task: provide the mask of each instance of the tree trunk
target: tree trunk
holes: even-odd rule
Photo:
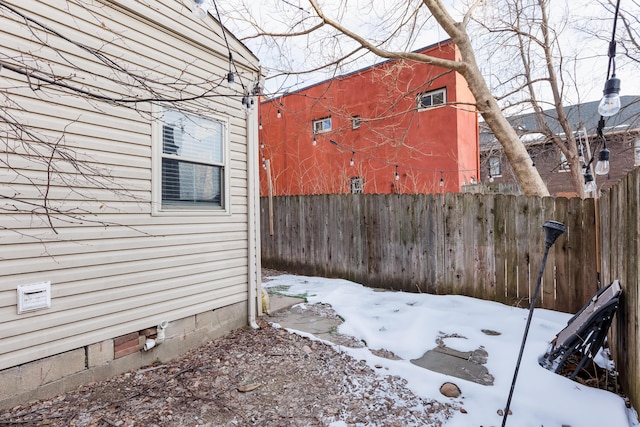
[[[524,145],[520,140],[517,134],[505,117],[495,99],[491,93],[486,82],[481,73],[476,61],[474,52],[465,28],[465,23],[458,23],[453,20],[440,0],[423,0],[435,18],[459,48],[463,66],[457,70],[467,81],[470,90],[475,97],[478,110],[481,115],[503,148],[506,156],[525,195],[532,196],[550,196],[545,184],[533,163]]]

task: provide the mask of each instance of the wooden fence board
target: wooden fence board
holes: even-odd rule
[[[495,284],[495,300],[499,302],[507,303],[507,272],[506,263],[507,253],[506,249],[507,245],[507,241],[511,238],[506,231],[506,219],[509,215],[508,206],[508,199],[503,195],[497,195],[494,199],[493,234],[494,242],[494,259],[493,263],[495,270],[494,274]]]
[[[507,238],[505,249],[505,259],[507,294],[506,303],[512,305],[518,305],[518,242],[516,232],[517,200],[517,196],[507,196],[508,204],[507,211],[513,213],[506,218],[505,227]]]
[[[530,303],[530,285],[529,262],[530,257],[529,250],[529,238],[532,237],[529,233],[529,224],[530,220],[529,209],[529,201],[527,197],[523,196],[516,196],[516,206],[517,212],[515,228],[517,267],[517,301],[519,306],[524,307],[529,307]]]
[[[436,268],[435,277],[435,281],[433,285],[436,289],[436,293],[445,293],[442,291],[446,278],[445,272],[446,270],[446,262],[447,254],[445,225],[444,221],[445,201],[444,195],[440,194],[432,196],[433,210],[434,217],[433,220],[435,223],[433,227],[436,233],[435,238],[436,244],[434,250],[436,261],[433,268]]]
[[[543,225],[546,219],[545,213],[543,209],[542,199],[538,197],[533,197],[528,199],[528,237],[529,235],[528,248],[529,278],[529,293],[533,296],[539,275],[545,247],[544,240],[540,241],[539,235],[545,236]],[[542,307],[545,299],[544,290],[541,283],[536,307]],[[530,305],[530,300],[527,304]]]
[[[541,292],[542,298],[542,306],[551,309],[556,309],[556,300],[557,296],[556,291],[556,272],[555,267],[556,265],[555,250],[550,250],[548,254],[546,266],[543,275],[543,279]],[[546,220],[554,220],[564,223],[565,218],[558,218],[555,206],[555,199],[550,197],[546,197],[542,199],[544,218]],[[540,242],[544,245],[546,243]]]
[[[584,291],[582,291],[582,298],[585,303],[598,289],[597,251],[594,244],[598,231],[596,228],[595,215],[596,215],[594,199],[584,199],[580,211],[582,215],[582,225],[583,235],[581,251],[582,256],[578,263],[582,266],[581,270],[578,266],[574,266],[574,269],[579,269],[582,273],[582,280],[584,284]]]
[[[476,230],[477,250],[477,264],[473,270],[475,289],[480,292],[481,298],[489,300],[495,300],[496,296],[495,279],[495,247],[493,222],[494,198],[481,195],[477,195],[478,210]]]
[[[568,270],[569,266],[568,257],[568,241],[574,234],[569,230],[558,238],[551,250],[554,250],[555,268],[556,305],[556,309],[566,312],[576,311],[578,310],[571,310],[571,285],[570,281],[571,275]],[[568,199],[564,198],[557,198],[555,204],[556,218],[566,226],[568,222]]]
[[[478,199],[475,194],[469,193],[464,193],[462,200],[463,204],[461,220],[462,224],[462,229],[460,234],[462,259],[456,260],[458,269],[459,281],[459,289],[458,293],[465,295],[482,295],[483,292],[481,284],[476,281],[475,270],[479,265],[479,249],[480,243],[478,239],[477,229],[479,212]],[[465,284],[469,284],[469,289],[465,289]]]
[[[455,205],[452,200],[455,196],[450,193],[445,195],[445,220],[444,218],[446,240],[445,241],[446,248],[445,269],[445,288],[440,291],[440,293],[449,294],[461,294],[461,287],[462,270],[464,266],[464,247],[462,214],[463,208],[463,202]]]

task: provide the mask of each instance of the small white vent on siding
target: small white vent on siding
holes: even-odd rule
[[[50,290],[51,281],[42,282],[31,284],[19,285],[17,289],[17,304],[18,314],[43,309],[51,308],[51,288]]]

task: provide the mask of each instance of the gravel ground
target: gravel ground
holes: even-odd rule
[[[277,328],[261,320],[261,328],[236,330],[169,363],[147,367],[100,382],[87,385],[55,398],[17,407],[0,413],[1,426],[309,426],[434,426],[438,426],[459,408],[418,398],[405,385],[405,380],[399,377],[385,376],[333,347]],[[328,312],[323,306],[320,312]]]

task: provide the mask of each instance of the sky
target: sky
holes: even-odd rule
[[[263,31],[269,32],[290,33],[292,23],[302,23],[296,29],[316,23],[308,0],[263,0],[259,2],[246,0],[216,0],[223,23],[243,41],[258,56],[267,75],[265,95],[269,96],[304,87],[338,74],[343,74],[383,60],[372,55],[357,54],[351,62],[344,64],[337,70],[285,76],[280,75],[282,70],[301,71],[314,69],[330,62],[332,52],[349,52],[359,45],[353,40],[331,36],[328,30],[317,31],[313,35],[289,38],[287,44],[263,38],[243,38],[256,32],[249,24],[251,21]],[[613,12],[604,10],[595,0],[563,1],[549,2],[551,19],[562,40],[562,53],[571,75],[566,75],[564,83],[568,104],[600,99],[607,74],[608,40],[611,36]],[[392,31],[393,23],[402,18],[402,6],[407,1],[369,0],[320,0],[319,4],[328,15],[376,44]],[[501,75],[499,70],[512,68],[514,54],[501,55],[495,41],[472,36],[472,41],[477,52],[478,62],[491,87],[508,80],[506,73]],[[384,45],[392,50],[412,50],[427,46],[449,37],[425,11],[418,21],[421,26],[415,31],[403,30],[393,42]],[[622,95],[640,95],[640,80],[634,78],[638,67],[619,54],[617,58],[617,73],[622,82]],[[488,22],[496,10],[499,16],[505,3],[493,1],[480,5],[473,15],[480,20]],[[467,0],[444,0],[453,18],[460,19],[468,9]],[[542,84],[536,89],[538,97],[550,99],[550,92]],[[581,26],[600,33],[600,40],[575,29]],[[574,54],[580,59],[574,63],[567,61]],[[628,9],[636,6],[634,2],[622,3]],[[580,88],[579,94],[570,88],[575,84]],[[505,87],[502,92],[510,89]]]
[[[395,292],[381,292],[347,280],[293,275],[270,276],[263,284],[265,288],[278,287],[278,291],[292,295],[306,295],[308,303],[328,303],[345,321],[338,327],[338,332],[366,341],[367,346],[363,348],[336,347],[336,351],[344,351],[358,360],[363,360],[380,375],[397,375],[407,380],[407,385],[417,396],[446,403],[456,402],[468,412],[458,412],[444,424],[445,427],[500,426],[503,420],[496,411],[505,408],[529,310],[462,296],[449,296]],[[638,427],[637,414],[633,409],[627,409],[622,398],[610,392],[585,386],[547,370],[538,364],[539,358],[544,355],[549,343],[566,324],[572,315],[543,309],[535,309],[510,407],[512,412],[507,421],[507,426],[518,427],[604,427]],[[427,351],[436,347],[436,339],[444,335],[456,335],[461,338],[445,338],[445,345],[459,351],[472,351],[482,346],[489,353],[486,366],[495,379],[491,387],[431,371],[412,364],[409,360],[419,358]],[[439,393],[440,384],[453,381],[462,391],[462,395],[454,400]],[[391,360],[375,356],[369,349],[386,349],[396,354],[402,360]],[[485,335],[481,329],[490,329],[501,333],[495,336]],[[601,363],[610,363],[600,354]]]

